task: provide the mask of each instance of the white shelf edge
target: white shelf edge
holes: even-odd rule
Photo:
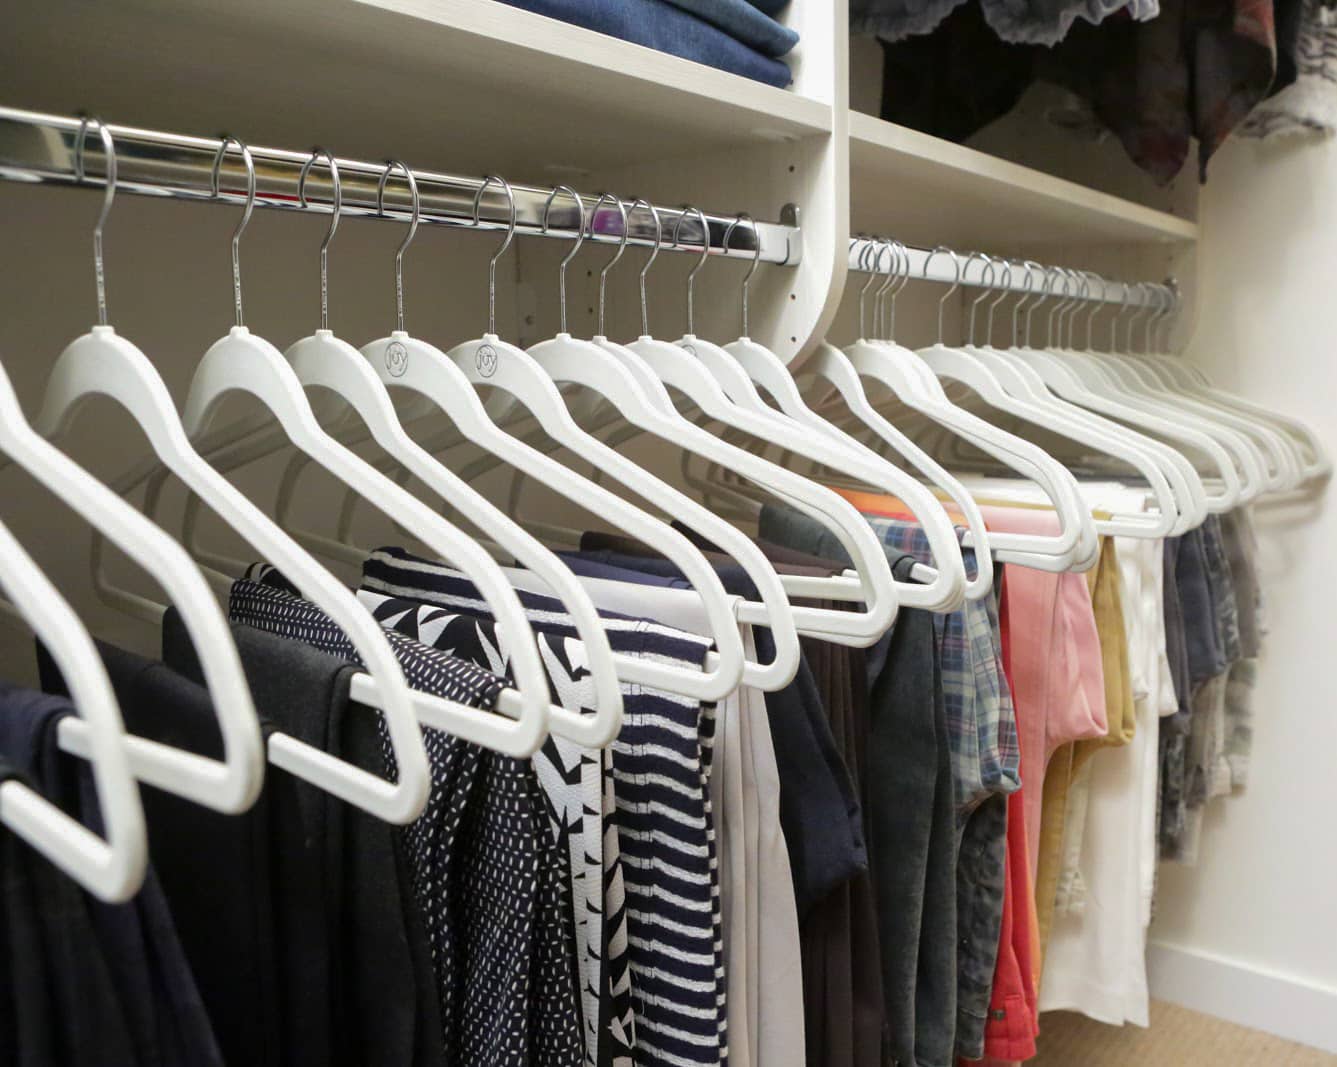
[[[912,157],[958,173],[973,176],[981,185],[1021,189],[1033,202],[1043,201],[1127,225],[1131,239],[1194,242],[1200,236],[1197,223],[1005,160],[858,112],[850,112],[850,143],[871,146],[896,155]]]
[[[586,68],[595,79],[638,84],[646,90],[681,99],[682,104],[708,102],[755,113],[761,126],[771,123],[788,135],[830,134],[833,126],[831,108],[827,103],[663,52],[497,2],[473,0],[353,0],[366,7],[420,20],[457,32],[483,38],[499,46],[527,51],[554,63]]]

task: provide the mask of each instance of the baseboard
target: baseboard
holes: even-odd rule
[[[1147,946],[1148,977],[1152,997],[1337,1054],[1337,990],[1184,947],[1153,942]]]

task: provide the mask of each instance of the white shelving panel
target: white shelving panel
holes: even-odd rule
[[[78,0],[15,5],[0,41],[0,99],[10,106],[64,113],[89,110],[127,124],[213,135],[223,129],[262,144],[324,143],[349,156],[401,155],[414,163],[446,170],[495,170],[521,181],[578,181],[580,174],[648,160],[676,158],[828,134],[833,126],[830,100],[779,89],[488,0],[159,0],[90,4]]]
[[[1197,241],[1197,223],[860,113],[849,114],[851,209],[851,229],[895,236],[910,243],[931,246],[938,244],[1003,253],[1034,246],[1181,245]]]

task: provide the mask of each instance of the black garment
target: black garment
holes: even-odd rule
[[[583,1046],[574,975],[574,935],[562,906],[561,887],[569,878],[566,859],[548,829],[541,792],[531,764],[482,749],[434,728],[423,728],[433,786],[425,811],[400,833],[412,885],[432,948],[448,1061],[487,1067],[567,1067],[580,1062]],[[242,579],[232,586],[230,618],[354,659],[358,652],[330,617],[289,591],[292,587],[273,569],[255,568],[265,581]],[[479,708],[479,714],[490,714],[503,684],[499,678],[393,631],[384,631],[411,686]],[[382,729],[385,760],[395,769],[388,733]]]
[[[427,938],[389,824],[273,767],[256,814],[276,893],[266,889],[275,941],[272,978],[281,990],[281,1063],[318,1063],[317,1055],[348,1067],[369,1062],[435,1067],[445,1063],[444,1041]],[[233,633],[262,722],[382,777],[388,774],[378,731],[379,713],[349,700],[349,684],[357,668],[344,659],[245,625],[233,625]],[[178,614],[170,610],[163,623],[163,658],[195,682],[203,680],[199,664]],[[310,959],[326,960],[327,974],[310,974]]]
[[[11,834],[0,835],[0,869],[5,913],[0,935],[6,968],[0,1002],[0,1062],[18,1064],[94,1064],[166,1067],[222,1063],[221,1055],[154,872],[150,867],[139,895],[127,903],[114,905],[95,900]],[[61,754],[57,744],[57,722],[73,710],[67,699],[4,686],[0,691],[0,753],[35,788],[98,835],[104,831],[88,764]]]

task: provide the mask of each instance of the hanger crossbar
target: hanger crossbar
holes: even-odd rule
[[[212,175],[221,140],[108,124],[117,151],[117,192],[244,205],[247,178],[239,153],[227,152],[220,167],[219,194],[214,197]],[[74,165],[82,119],[0,107],[0,180],[102,187],[104,162],[99,137],[89,136],[84,147],[84,180],[80,184]],[[474,220],[474,201],[484,179],[414,169],[420,198],[420,223],[503,231],[509,226],[509,205],[502,189],[493,181],[481,196],[478,224]],[[801,229],[787,222],[759,222],[744,229],[735,227],[736,216],[705,213],[711,255],[752,260],[760,243],[760,261],[793,267],[802,259]],[[299,174],[312,153],[250,145],[256,176],[256,206],[302,210],[298,195]],[[574,203],[567,196],[554,199],[545,230],[544,209],[552,189],[513,184],[517,234],[571,240],[576,238],[580,220]],[[386,163],[336,158],[341,183],[343,215],[379,217],[377,190]],[[592,219],[589,241],[622,242],[622,216],[606,196],[598,213],[598,196],[584,196],[586,214]],[[305,188],[308,210],[331,211],[332,188],[323,158],[311,171]],[[405,222],[411,214],[411,199],[405,182],[391,181],[385,190],[383,216]],[[627,243],[650,247],[656,243],[655,227],[646,211],[629,217]],[[686,212],[677,251],[701,254],[701,220],[694,209]],[[684,209],[658,206],[662,235],[658,242],[660,250],[675,251],[671,236]]]

